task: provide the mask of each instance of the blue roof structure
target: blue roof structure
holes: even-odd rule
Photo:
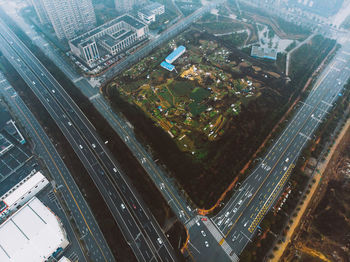
[[[185,47],[181,45],[182,46],[177,47],[174,51],[165,58],[165,61],[169,63],[172,63],[186,51],[186,47]]]
[[[161,66],[162,67],[169,71],[173,71],[175,67],[175,66],[171,64],[166,62],[167,61],[164,61],[160,64]]]

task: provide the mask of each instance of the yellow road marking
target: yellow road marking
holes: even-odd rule
[[[81,215],[85,223],[85,224],[94,240],[101,252],[103,256],[105,261],[108,261],[105,256],[105,255],[97,241],[92,232],[80,208],[76,200],[67,183],[64,177],[53,158],[42,139],[41,138],[34,127],[31,122],[18,105],[14,99],[13,101],[22,114],[30,125],[34,131],[38,138],[41,142],[50,158],[60,175],[73,200],[77,207],[79,212]]]

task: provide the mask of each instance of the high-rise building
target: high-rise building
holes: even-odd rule
[[[31,2],[39,18],[41,24],[46,24],[50,23],[50,21],[47,13],[44,7],[42,0],[31,0]]]
[[[58,38],[61,39],[70,39],[74,38],[77,34],[88,30],[94,27],[96,23],[96,19],[93,7],[91,0],[32,0],[35,9],[38,15],[41,22],[45,22],[45,15],[47,16],[53,27]]]
[[[144,4],[148,1],[144,0],[115,0],[115,7],[117,11],[121,13],[123,12],[127,12],[131,10],[135,6],[139,6]]]

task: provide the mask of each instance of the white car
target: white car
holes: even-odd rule
[[[225,217],[228,217],[230,212],[226,212]]]
[[[209,247],[209,245],[208,241],[206,241],[204,242],[206,247]]]
[[[287,164],[289,162],[289,158],[286,158],[285,161]]]
[[[237,208],[234,208],[233,211],[233,213],[236,213],[237,212]]]
[[[206,234],[202,229],[201,233],[205,238],[206,236]]]
[[[125,207],[125,206],[122,202],[121,207],[124,211]]]
[[[83,146],[81,145],[79,145],[80,149],[83,149]]]
[[[92,147],[95,148],[96,148],[96,146],[93,142]]]
[[[238,205],[241,205],[242,204],[242,200],[241,199],[238,203]]]
[[[200,223],[198,219],[196,222],[197,226],[200,226]]]
[[[72,124],[69,120],[68,125],[71,126],[72,126]]]
[[[244,227],[246,227],[248,223],[248,222],[249,221],[245,222]]]
[[[162,238],[157,238],[158,243],[161,245],[163,244],[162,240],[160,239]]]
[[[113,168],[113,170],[116,174],[117,172],[116,168]]]
[[[283,169],[285,172],[287,170],[287,166],[286,165]]]
[[[191,209],[188,205],[187,208],[190,213],[191,211]]]

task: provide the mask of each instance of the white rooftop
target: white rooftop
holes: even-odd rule
[[[71,262],[71,260],[64,256],[57,262]]]
[[[17,188],[5,198],[2,200],[9,206],[11,206],[24,195],[26,194],[38,184],[43,180],[46,180],[48,182],[44,175],[39,171],[36,173],[27,180]]]
[[[33,197],[30,201],[10,217],[10,218],[0,225],[0,262],[20,262],[24,261],[29,262],[37,262],[44,261],[54,252],[60,247],[65,248],[68,244],[65,233],[61,227],[57,218],[44,204],[35,197]]]

